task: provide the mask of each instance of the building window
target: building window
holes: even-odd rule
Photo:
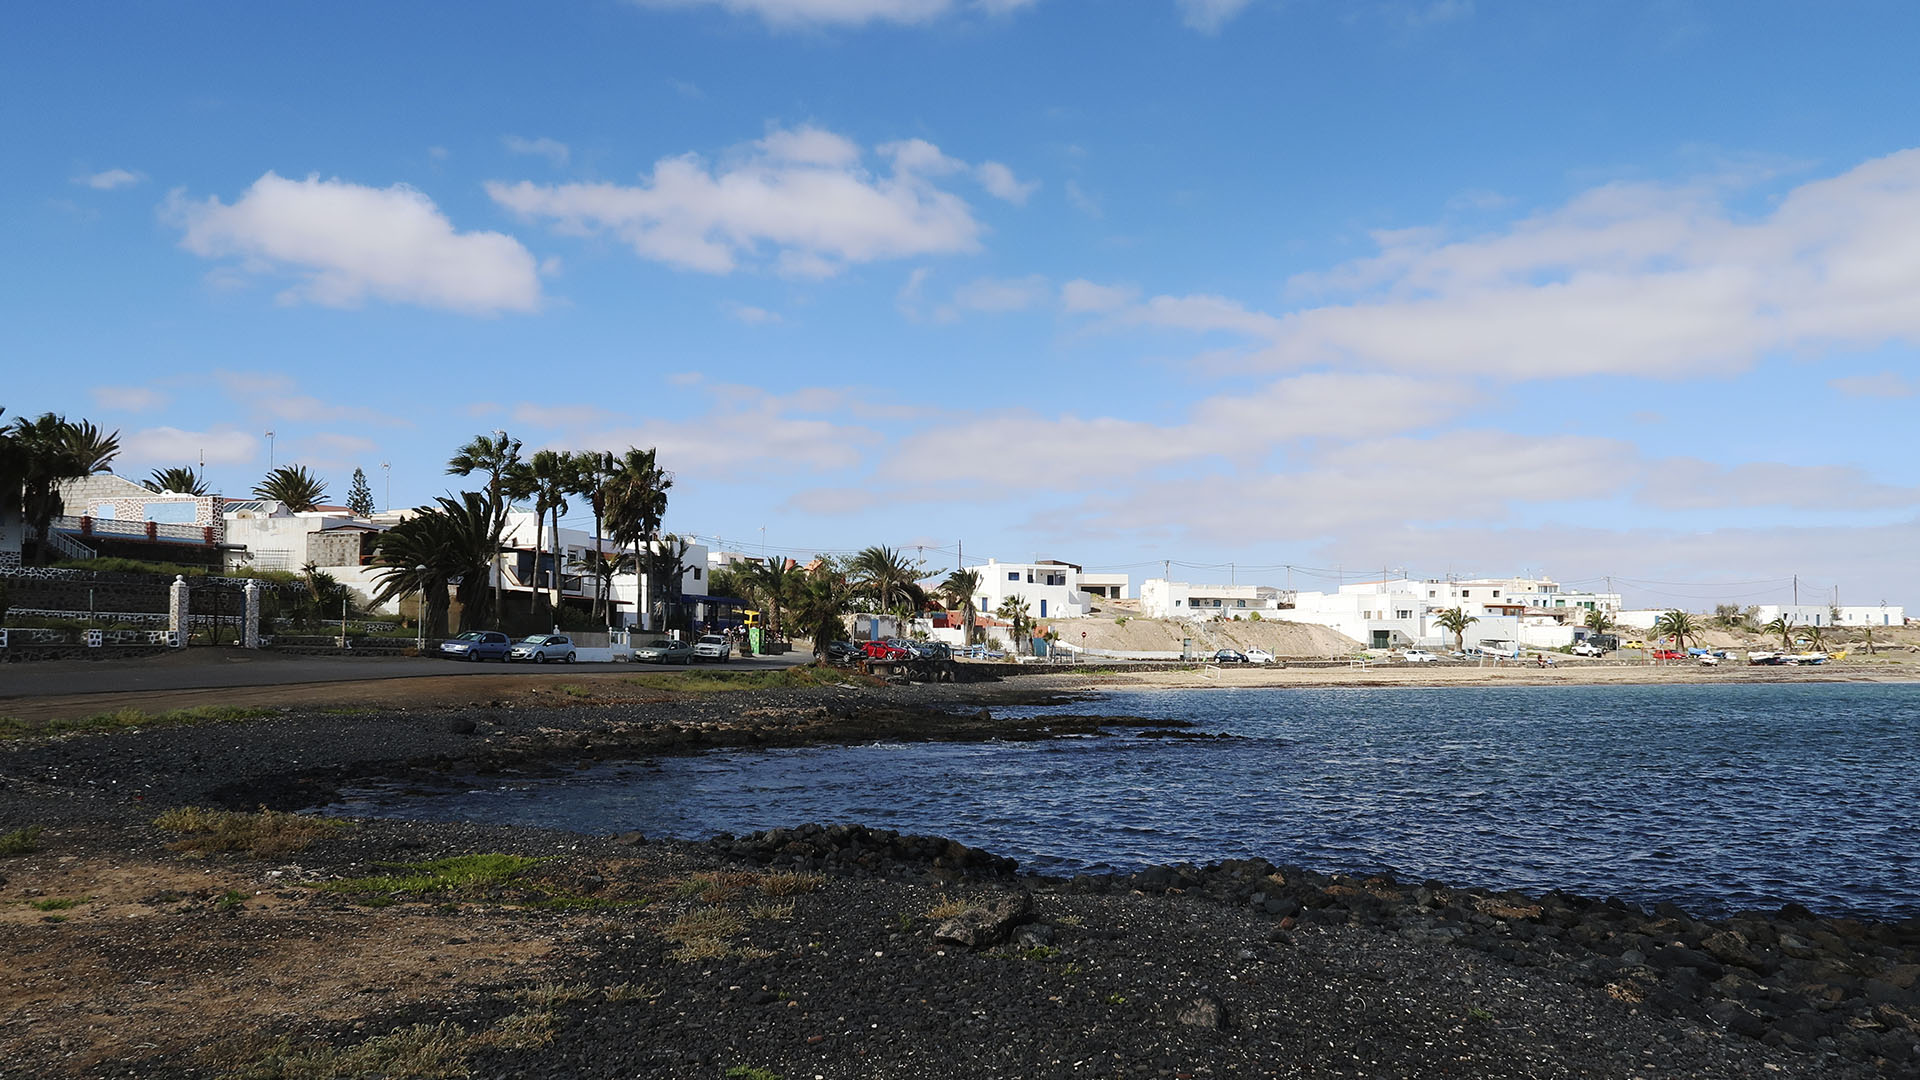
[[[694,568],[692,571],[693,580],[697,581],[701,580],[702,572],[700,568]]]
[[[1492,598],[1500,598],[1500,591],[1496,589],[1492,591]]]
[[[1175,599],[1173,602],[1173,607],[1179,607],[1183,605],[1183,601],[1179,599]]]
[[[1396,618],[1403,620],[1410,619],[1414,616],[1411,610],[1398,610],[1396,613]]]
[[[1020,576],[1018,572],[1009,572],[1006,578],[1010,581],[1018,582]]]
[[[1464,598],[1470,596],[1470,590],[1462,590],[1460,595]]]

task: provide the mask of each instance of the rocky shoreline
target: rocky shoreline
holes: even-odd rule
[[[174,851],[154,818],[170,806],[311,806],[347,780],[522,774],[716,747],[882,739],[1044,738],[1143,721],[1093,716],[1000,720],[991,710],[1047,694],[1015,687],[916,687],[744,693],[611,706],[296,714],[234,723],[123,732],[0,749],[0,831],[43,825],[41,851],[0,858],[0,964],[25,976],[0,998],[0,1076],[401,1076],[387,1054],[408,1031],[441,1040],[436,1076],[1199,1076],[1920,1076],[1920,919],[1872,924],[1790,908],[1701,921],[1676,908],[1325,874],[1253,860],[1066,879],[1022,875],[1010,860],[948,841],[838,823],[693,843],[443,824],[365,821],[282,855]],[[388,866],[486,854],[530,861],[486,887],[383,894],[378,904],[331,890]],[[169,1043],[166,1001],[232,1020],[193,1048]],[[492,958],[425,980],[455,955],[486,948]],[[89,900],[48,915],[34,905],[85,890]],[[242,1010],[278,1003],[245,1039]],[[104,1035],[110,1024],[146,1031],[144,1039]],[[205,978],[163,975],[191,961]],[[396,972],[375,958],[412,957]]]

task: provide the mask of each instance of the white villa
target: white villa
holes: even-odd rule
[[[1754,619],[1762,625],[1784,616],[1790,625],[1801,626],[1856,628],[1871,627],[1899,627],[1905,625],[1904,606],[1894,605],[1835,606],[1823,604],[1815,605],[1803,604],[1799,605],[1760,605]]]
[[[1272,618],[1291,602],[1293,594],[1270,586],[1226,584],[1196,584],[1157,578],[1143,582],[1140,593],[1141,613],[1149,618],[1204,619],[1215,617],[1243,619],[1256,614],[1263,618]]]
[[[1003,563],[991,559],[986,564],[966,568],[979,574],[981,582],[974,604],[979,611],[992,614],[1006,598],[1018,596],[1026,601],[1030,615],[1037,619],[1079,618],[1088,615],[1091,607],[1089,595],[1081,586],[1081,567],[1052,559],[1029,564]],[[1121,576],[1120,588],[1124,591],[1125,577]]]
[[[1373,649],[1409,646],[1452,647],[1454,637],[1437,624],[1441,613],[1457,607],[1475,620],[1464,633],[1464,642],[1507,641],[1540,648],[1560,648],[1584,637],[1586,612],[1598,610],[1613,616],[1621,610],[1619,593],[1563,592],[1558,583],[1547,579],[1510,578],[1462,580],[1425,580],[1399,579],[1343,585],[1333,592],[1297,592],[1291,609],[1277,616],[1286,620],[1329,626]]]

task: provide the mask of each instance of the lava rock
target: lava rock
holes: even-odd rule
[[[1032,912],[1032,897],[1026,890],[1018,890],[982,905],[969,908],[958,915],[941,923],[934,931],[934,940],[979,949],[1005,941],[1012,928]]]

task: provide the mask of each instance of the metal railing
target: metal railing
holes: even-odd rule
[[[46,544],[65,558],[71,560],[90,560],[97,557],[97,552],[83,544],[57,531],[57,527],[50,527],[48,532],[38,537],[39,541]]]

